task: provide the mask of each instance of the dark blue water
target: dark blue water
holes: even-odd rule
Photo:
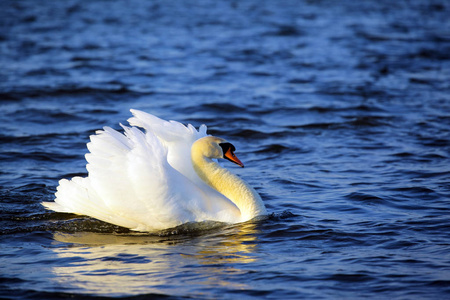
[[[448,1],[136,1],[2,1],[0,16],[0,297],[12,299],[39,299],[117,297],[143,299],[150,296],[171,298],[220,299],[266,298],[271,299],[449,299],[450,288],[450,5]],[[208,124],[209,133],[223,137],[234,143],[246,169],[227,165],[257,189],[271,214],[266,220],[233,225],[202,224],[182,227],[152,235],[136,233],[86,217],[46,211],[39,202],[52,200],[59,179],[86,174],[84,155],[89,136],[104,126],[118,128],[130,115],[129,108],[140,109],[164,118],[195,125]]]

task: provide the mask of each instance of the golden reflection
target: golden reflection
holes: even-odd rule
[[[255,223],[245,223],[229,229],[229,232],[226,232],[219,236],[217,243],[211,244],[208,243],[204,248],[199,250],[193,257],[197,258],[200,264],[216,264],[239,263],[250,263],[256,261],[256,257],[252,255],[255,251],[257,239],[256,234],[258,234]]]
[[[64,233],[55,233],[54,238],[57,243],[53,249],[61,260],[61,264],[52,268],[57,284],[65,288],[79,292],[102,295],[128,295],[150,293],[199,296],[209,289],[216,287],[231,289],[244,289],[252,288],[233,276],[245,275],[244,264],[254,263],[258,260],[257,249],[257,237],[258,231],[256,223],[249,222],[219,229],[195,236],[188,236],[184,235],[163,237],[147,235],[121,235],[81,232],[72,234]]]

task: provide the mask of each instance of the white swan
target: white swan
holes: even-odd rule
[[[86,154],[88,177],[75,177],[70,180],[61,179],[57,189],[55,202],[43,202],[46,208],[59,212],[64,212],[90,216],[106,222],[139,231],[154,231],[177,226],[184,223],[211,220],[232,223],[244,222],[257,216],[266,215],[266,209],[258,193],[240,178],[218,164],[215,159],[225,158],[243,167],[242,163],[234,154],[235,147],[223,139],[206,135],[206,125],[201,126],[198,131],[191,125],[186,126],[174,121],[165,121],[154,116],[138,110],[130,110],[134,116],[128,120],[130,125],[145,128],[145,133],[135,127],[124,127],[124,135],[111,128],[106,127],[90,137],[91,142],[87,144],[90,153]]]

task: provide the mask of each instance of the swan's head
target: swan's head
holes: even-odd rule
[[[244,168],[244,164],[238,159],[234,153],[235,147],[224,139],[217,137],[211,136],[207,136],[197,140],[192,147],[192,153],[199,153],[203,156],[208,158],[217,159],[226,159]]]

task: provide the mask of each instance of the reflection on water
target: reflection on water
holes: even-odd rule
[[[165,237],[146,235],[117,235],[82,232],[71,234],[56,232],[53,237],[56,241],[69,244],[69,247],[58,247],[54,248],[59,260],[67,263],[53,267],[54,278],[58,285],[62,285],[66,288],[93,294],[110,295],[116,295],[150,293],[166,293],[184,295],[201,290],[198,286],[240,289],[249,288],[247,284],[227,281],[227,275],[243,274],[248,272],[239,268],[241,264],[248,264],[257,261],[257,235],[258,231],[255,223],[248,223],[235,226],[231,226],[214,233],[192,237],[185,236]],[[179,283],[177,291],[169,290],[173,283],[181,279],[185,282],[183,289],[179,290]]]

